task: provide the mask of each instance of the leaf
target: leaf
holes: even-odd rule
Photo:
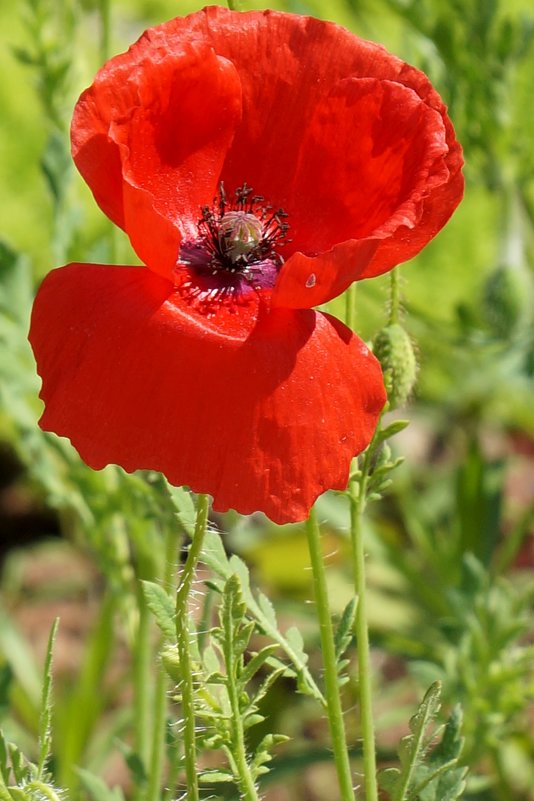
[[[59,624],[59,619],[57,616],[52,625],[49,636],[47,647],[44,672],[39,723],[39,755],[37,771],[37,779],[42,781],[46,762],[50,758],[51,749],[51,729],[52,703],[51,699],[52,685],[52,668],[53,650],[56,636]]]
[[[351,644],[353,637],[353,632],[357,606],[357,598],[352,598],[345,608],[339,621],[335,634],[335,646],[336,658],[338,662]]]
[[[121,740],[116,741],[118,747],[121,752],[130,772],[131,776],[134,781],[135,786],[139,787],[145,784],[148,779],[147,773],[141,756],[132,747]]]
[[[192,493],[183,487],[175,487],[167,482],[167,489],[178,519],[188,536],[192,538],[194,535],[196,519],[196,509]]]
[[[208,770],[199,774],[198,778],[200,784],[205,784],[226,783],[234,781],[234,777],[231,771],[222,770]]]
[[[241,686],[245,687],[248,683],[267,661],[278,648],[277,644],[273,644],[265,647],[259,652],[253,655],[240,675],[239,680]]]
[[[124,801],[124,796],[122,790],[117,786],[113,788],[109,788],[102,779],[89,771],[81,768],[76,768],[77,773],[81,781],[82,785],[86,791],[94,801]]]
[[[155,617],[157,624],[166,640],[175,642],[176,638],[175,615],[175,606],[173,600],[159,584],[146,580],[142,580],[141,584],[147,605]]]
[[[425,737],[429,725],[434,719],[440,709],[441,687],[441,682],[434,682],[426,693],[416,713],[409,722],[410,734],[402,739],[399,746],[399,756],[401,769],[395,777],[390,768],[388,773],[384,775],[384,771],[379,771],[379,781],[382,787],[384,780],[388,785],[392,801],[406,801],[415,797],[410,792],[416,766],[422,761],[427,745],[427,741]]]
[[[207,530],[205,536],[202,553],[202,560],[205,565],[222,578],[227,579],[231,572],[228,559],[223,545],[221,536],[216,532]]]
[[[396,435],[406,428],[409,424],[409,420],[395,420],[383,429],[377,432],[373,445],[375,447]]]
[[[202,560],[209,567],[221,578],[225,580],[233,573],[239,576],[241,583],[241,591],[249,613],[255,619],[263,633],[279,645],[291,662],[295,670],[299,691],[313,697],[326,707],[325,699],[306,666],[307,656],[302,649],[296,649],[279,630],[275,610],[269,599],[264,595],[260,593],[256,600],[250,588],[250,579],[247,565],[238,557],[234,555],[228,560],[220,542],[220,537],[207,531]],[[218,543],[213,537],[217,537]]]

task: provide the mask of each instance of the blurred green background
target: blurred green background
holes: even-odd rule
[[[466,197],[448,225],[418,258],[401,269],[405,325],[415,343],[420,367],[417,387],[404,416],[412,422],[393,444],[405,460],[384,500],[374,506],[368,522],[371,610],[380,756],[388,763],[421,691],[436,678],[443,679],[446,708],[460,700],[465,712],[465,763],[472,767],[466,797],[480,801],[525,801],[534,798],[534,629],[532,625],[534,504],[534,159],[532,89],[534,82],[534,12],[529,0],[327,0],[279,2],[269,7],[331,19],[386,47],[428,73],[448,105],[466,157]],[[150,519],[162,508],[145,476],[127,476],[114,467],[92,474],[66,443],[38,431],[38,383],[26,337],[31,302],[37,284],[49,269],[69,261],[137,262],[124,236],[103,217],[69,159],[68,126],[73,104],[106,56],[124,50],[145,28],[202,6],[195,2],[26,0],[0,6],[0,209],[0,526],[3,561],[0,631],[0,724],[32,757],[35,747],[43,642],[53,617],[60,611],[54,764],[57,779],[75,795],[81,791],[73,763],[126,787],[132,784],[132,764],[116,741],[128,742],[132,674],[140,615],[136,602],[136,578],[158,574],[158,533]],[[274,598],[281,617],[299,623],[313,662],[319,646],[304,602],[311,594],[305,538],[299,526],[276,528],[259,516],[242,519],[230,514],[215,521],[227,532],[226,545],[246,558],[258,583]],[[274,799],[333,799],[325,724],[290,685],[276,685],[272,708],[277,728],[294,739],[274,763],[266,789]],[[319,503],[335,610],[340,613],[352,593],[346,566],[346,500],[327,494]],[[368,340],[386,323],[388,276],[363,283],[358,289],[358,332]],[[347,706],[357,702],[357,682],[345,687]],[[332,301],[329,310],[343,318],[344,301]]]

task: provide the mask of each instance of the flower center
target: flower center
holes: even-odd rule
[[[274,285],[277,273],[284,261],[279,249],[289,242],[287,235],[288,228],[287,215],[283,209],[274,210],[262,196],[254,195],[252,189],[245,183],[235,191],[233,199],[229,200],[221,182],[218,195],[211,206],[203,206],[197,228],[198,238],[181,243],[179,262],[193,267],[199,275],[218,277],[221,286],[236,291],[242,289],[244,280],[254,288],[270,287]]]

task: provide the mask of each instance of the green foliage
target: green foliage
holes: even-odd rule
[[[431,727],[440,709],[441,685],[437,682],[430,687],[416,713],[411,719],[409,725],[410,733],[402,739],[399,748],[400,768],[386,768],[379,773],[379,783],[389,794],[391,801],[455,801],[460,798],[465,788],[465,778],[466,769],[457,765],[463,744],[460,736],[461,714],[458,708],[453,712],[442,733],[442,738],[438,744],[432,747],[437,735]]]
[[[227,557],[219,536],[209,531],[206,537],[202,560],[220,579],[227,580],[233,575],[238,576],[241,582],[243,597],[249,612],[256,622],[261,632],[277,643],[291,663],[291,668],[286,667],[286,674],[296,676],[298,691],[317,699],[324,707],[324,699],[307,666],[308,657],[303,648],[302,638],[296,629],[290,629],[284,635],[280,632],[274,607],[267,597],[261,592],[255,597],[250,587],[250,576],[246,564],[237,556]],[[218,592],[222,591],[222,582],[214,582],[213,586]]]

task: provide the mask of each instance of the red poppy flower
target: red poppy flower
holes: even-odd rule
[[[93,469],[115,462],[130,471],[140,467],[161,470],[171,482],[213,494],[215,510],[262,511],[278,522],[302,520],[322,490],[345,487],[351,458],[367,446],[386,398],[380,368],[364,344],[342,323],[311,308],[338,295],[356,280],[377,275],[414,256],[444,225],[462,195],[461,153],[443,103],[424,75],[376,46],[329,22],[270,11],[242,14],[212,7],[147,31],[128,52],[109,60],[77,103],[72,128],[73,157],[102,210],[127,233],[144,267],[73,264],[54,271],[44,281],[35,304],[30,335],[43,383],[43,428],[68,437]]]

